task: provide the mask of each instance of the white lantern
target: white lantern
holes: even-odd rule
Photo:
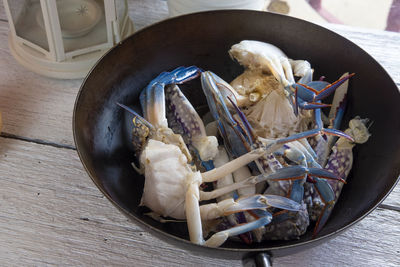
[[[11,52],[18,62],[30,70],[49,77],[69,79],[84,77],[93,65],[107,50],[133,32],[133,25],[128,15],[128,6],[126,0],[9,0],[4,0],[4,4],[10,25],[9,44]]]

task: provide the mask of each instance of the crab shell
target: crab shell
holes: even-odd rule
[[[258,135],[264,138],[277,138],[289,136],[289,135],[307,130],[312,122],[312,111],[301,111],[298,117],[295,115],[291,106],[288,100],[285,96],[282,90],[273,90],[270,94],[262,99],[254,105],[245,110],[244,113]]]
[[[145,166],[145,182],[140,206],[141,205],[146,206],[155,212],[166,217],[168,216],[177,219],[186,219],[185,212],[185,193],[187,190],[187,183],[189,176],[194,175],[187,163],[187,157],[183,154],[178,146],[171,144],[166,144],[156,140],[150,139],[140,158],[140,162]]]

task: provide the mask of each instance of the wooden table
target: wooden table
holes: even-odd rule
[[[0,108],[3,118],[3,127],[0,141],[0,265],[9,266],[75,265],[160,266],[241,266],[241,261],[222,260],[198,256],[157,239],[121,214],[97,189],[84,170],[75,150],[72,133],[72,114],[75,97],[83,80],[58,80],[42,77],[25,69],[14,60],[10,53],[7,40],[8,25],[3,6],[0,4]],[[336,238],[318,247],[293,255],[275,259],[276,266],[400,266],[400,184],[383,203],[383,204],[358,224]],[[325,25],[333,30],[355,42],[373,56],[389,73],[396,83],[400,86],[400,34],[380,31],[370,31],[341,26]],[[130,15],[137,29],[166,18],[168,13],[165,1],[157,0],[130,1]]]

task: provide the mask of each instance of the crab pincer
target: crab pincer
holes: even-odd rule
[[[170,72],[164,72],[160,74],[148,84],[144,90],[143,89],[141,93],[139,98],[142,106],[144,117],[152,121],[155,126],[160,124],[167,125],[165,103],[165,96],[164,91],[166,86],[170,84],[180,84],[196,78],[200,75],[201,70],[198,67],[192,66],[189,67],[179,67],[174,70]]]

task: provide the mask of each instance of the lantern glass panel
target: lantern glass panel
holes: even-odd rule
[[[39,0],[13,0],[8,2],[9,6],[11,15],[15,29],[16,35],[42,48],[47,51],[49,51],[49,45],[46,33],[42,9],[41,10],[41,5]]]
[[[102,44],[107,42],[107,28],[105,16],[105,10],[104,1],[100,0],[69,0],[67,1],[57,1],[57,9],[60,23],[61,33],[63,39],[64,49],[65,52],[69,52]]]

